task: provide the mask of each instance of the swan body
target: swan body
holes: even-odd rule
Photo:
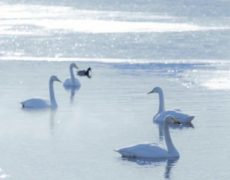
[[[80,87],[81,85],[78,79],[71,80],[73,79],[69,78],[67,79],[66,79],[63,85],[66,87],[70,87],[68,88],[75,87]]]
[[[157,122],[162,122],[162,119],[168,115],[171,115],[180,122],[183,123],[191,123],[191,122],[194,118],[196,116],[192,116],[188,114],[186,114],[182,112],[175,109],[173,110],[162,111],[161,113],[157,113],[154,118],[154,121]]]
[[[32,98],[34,99],[30,99],[22,102],[21,103],[24,109],[25,108],[43,108],[50,107],[50,105],[48,101],[46,100],[41,99],[37,98]]]
[[[170,110],[165,110],[164,101],[164,97],[162,89],[159,87],[155,87],[152,91],[147,94],[156,93],[160,94],[159,95],[159,109],[158,113],[154,116],[153,121],[156,122],[163,122],[166,116],[169,115],[173,116],[176,119],[180,122],[183,123],[191,123],[195,116],[183,113],[182,111],[178,109]]]
[[[65,88],[73,88],[71,87],[79,88],[81,85],[78,79],[76,78],[75,77],[73,72],[73,68],[77,68],[78,70],[78,68],[75,63],[71,63],[69,68],[70,70],[70,72],[71,78],[66,79],[63,85]]]
[[[120,153],[121,155],[125,157],[138,158],[177,158],[179,157],[179,153],[175,147],[174,146],[171,139],[169,131],[169,123],[181,124],[178,121],[171,116],[167,116],[164,121],[164,126],[165,140],[167,148],[167,150],[161,147],[159,147],[159,145],[152,143],[147,143],[139,144],[132,146],[126,147],[119,149],[115,150],[115,151]]]
[[[50,103],[49,101],[37,98],[28,99],[28,100],[21,102],[23,108],[56,108],[57,106],[57,104],[54,93],[53,84],[54,81],[57,81],[62,82],[55,76],[51,76],[49,83],[50,99]]]
[[[140,158],[154,158],[165,157],[169,157],[169,156],[168,152],[164,149],[160,147],[159,148],[156,144],[146,143],[142,143],[144,144],[139,144],[127,147],[117,150],[115,150],[121,154],[125,157]]]

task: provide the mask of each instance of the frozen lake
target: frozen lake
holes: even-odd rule
[[[184,4],[180,1],[174,4],[167,1],[158,2],[157,5],[132,1],[130,7],[128,2],[112,5],[108,1],[76,3],[61,1],[57,4],[52,0],[49,5],[42,1],[38,4],[33,0],[20,3],[0,1],[0,145],[0,179],[24,180],[61,179],[71,180],[82,179],[93,180],[98,179],[102,180],[177,179],[229,179],[230,175],[229,168],[230,164],[229,157],[230,148],[228,144],[230,137],[229,133],[230,81],[229,71],[230,67],[229,39],[230,35],[228,18],[229,14],[227,9],[230,3],[225,1],[212,1],[207,5],[202,1]],[[164,146],[164,138],[158,125],[153,123],[153,116],[158,112],[158,94],[146,94],[158,85],[164,92],[166,109],[182,109],[185,113],[196,114],[191,126],[176,126],[170,128],[171,136],[175,146],[180,153],[180,157],[177,161],[167,160],[156,160],[124,159],[114,149],[138,143],[151,142],[159,143]],[[69,64],[74,61],[80,69],[92,68],[93,78],[77,77],[81,83],[81,89],[71,98],[71,92],[64,89],[62,83],[54,82],[54,89],[57,102],[59,106],[57,110],[26,110],[21,108],[21,101],[35,97],[49,98],[48,82],[51,75],[57,75],[62,82],[69,76]]]

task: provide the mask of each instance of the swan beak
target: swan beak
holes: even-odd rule
[[[174,124],[180,124],[182,123],[178,122],[175,118],[174,120],[173,118]]]
[[[62,83],[57,77],[56,81],[60,82],[61,83]]]
[[[149,94],[154,93],[154,90],[153,90],[148,93]]]
[[[77,69],[79,68],[75,65],[74,67]]]

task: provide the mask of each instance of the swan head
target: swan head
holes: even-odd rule
[[[56,77],[58,76],[53,75],[52,77],[51,75],[50,81],[55,81],[62,82]]]
[[[162,92],[162,89],[159,87],[155,87],[153,90],[148,93],[149,94],[154,93],[158,93]]]
[[[165,117],[165,122],[166,122],[174,124],[182,124],[173,117],[169,115]]]
[[[91,71],[91,70],[90,66],[87,70],[87,72],[90,71]]]
[[[75,63],[71,63],[70,66],[70,68],[74,68],[78,69],[77,65]]]

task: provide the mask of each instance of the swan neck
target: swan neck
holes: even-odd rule
[[[179,156],[179,154],[175,147],[174,146],[174,145],[171,138],[169,131],[169,123],[165,121],[164,124],[164,128],[165,140],[168,151],[170,154],[177,155]]]
[[[51,106],[57,106],[57,105],[54,93],[53,82],[54,81],[50,80],[49,85],[50,94],[50,98]]]
[[[74,67],[70,66],[70,72],[72,83],[74,81],[75,77],[74,78],[73,68]]]
[[[164,111],[165,111],[164,98],[163,91],[160,91],[159,94],[159,109],[158,113],[160,113]]]

